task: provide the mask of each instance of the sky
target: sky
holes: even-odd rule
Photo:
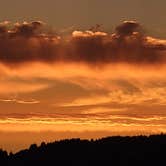
[[[147,29],[149,33],[153,33],[155,35],[163,37],[165,34],[166,25],[165,20],[164,22],[166,13],[165,8],[166,2],[163,0],[110,0],[64,0],[28,0],[30,1],[20,0],[11,1],[9,0],[1,0],[1,4],[0,8],[1,14],[1,20],[7,20],[15,22],[25,20],[25,21],[36,20],[41,20],[56,28],[63,28],[76,27],[80,28],[84,27],[88,28],[96,24],[102,24],[107,30],[111,30],[119,23],[124,20],[136,20],[144,24]]]
[[[21,1],[17,0],[11,2],[6,0],[1,2],[0,45],[0,147],[14,152],[27,147],[32,143],[37,143],[75,137],[86,138],[96,138],[114,135],[128,135],[151,134],[165,132],[166,126],[166,115],[165,111],[166,105],[166,86],[165,69],[166,60],[165,56],[166,52],[165,27],[165,12],[164,8],[166,2],[160,0],[156,1],[130,0],[126,0],[122,1],[118,0],[93,0],[89,1],[73,0],[64,1],[52,0]]]

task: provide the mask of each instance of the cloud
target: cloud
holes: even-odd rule
[[[132,21],[126,21],[121,24],[115,28],[115,33],[111,34],[105,32],[94,30],[82,31],[74,30],[72,34],[68,36],[59,36],[56,34],[50,34],[44,29],[46,29],[43,23],[39,21],[32,22],[15,23],[12,27],[8,22],[0,23],[0,63],[7,65],[15,65],[35,62],[52,63],[64,62],[65,63],[83,63],[96,65],[97,64],[101,64],[118,63],[118,62],[135,64],[139,63],[148,64],[160,63],[165,63],[166,44],[166,40],[162,40],[151,37],[144,34],[141,26],[138,22]]]
[[[124,21],[121,25],[117,26],[115,30],[116,30],[116,34],[122,37],[123,35],[123,37],[125,36],[129,36],[134,34],[132,33],[138,32],[136,33],[141,33],[142,29],[141,25],[137,22],[133,21]]]
[[[0,99],[0,103],[1,102],[11,103],[9,102],[13,103],[24,104],[37,104],[41,102],[39,101],[34,99],[26,100],[14,98],[10,99]]]
[[[11,32],[11,37],[12,35],[15,36],[19,36],[30,37],[34,37],[34,36],[39,34],[40,32],[40,30],[43,25],[44,24],[40,21],[35,21],[30,23],[26,22],[21,23],[23,24],[17,23],[15,24],[14,28]]]
[[[50,86],[48,84],[40,83],[31,83],[31,84],[27,82],[12,81],[8,81],[4,80],[6,81],[1,81],[0,84],[0,93],[1,95],[6,94],[10,95],[9,94],[25,93],[30,93],[42,90],[42,89],[46,89]]]
[[[118,130],[125,131],[124,128],[128,129],[136,129],[139,125],[140,129],[146,126],[148,131],[152,129],[159,129],[158,126],[161,125],[161,132],[165,125],[166,90],[165,65],[166,41],[148,36],[144,33],[140,24],[133,21],[125,21],[115,29],[115,33],[111,34],[97,29],[85,30],[86,31],[75,30],[68,36],[47,33],[43,23],[37,21],[33,22],[16,23],[14,26],[7,22],[0,24],[0,104],[1,109],[0,118],[0,125],[3,130],[20,131],[26,130],[29,131],[38,131],[38,126],[42,124],[45,130],[74,130],[78,131],[102,129],[110,131]],[[16,94],[20,97],[11,99],[11,97]],[[12,128],[15,124],[15,129]],[[25,123],[27,127],[25,130]]]

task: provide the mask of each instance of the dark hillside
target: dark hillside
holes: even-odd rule
[[[4,151],[0,150],[0,159],[1,165],[30,165],[34,165],[38,166],[43,165],[54,165],[61,166],[65,165],[66,166],[70,165],[75,166],[98,165],[104,166],[104,165],[127,166],[133,166],[154,165],[158,166],[162,165],[166,165],[166,135],[154,135],[150,136],[145,136],[123,137],[118,136],[116,137],[112,137],[104,138],[96,140],[89,140],[91,141],[85,140],[75,139],[58,141],[51,143],[45,144],[47,143],[42,143],[39,147],[35,144],[31,145],[29,149],[23,150],[15,154],[8,154]]]

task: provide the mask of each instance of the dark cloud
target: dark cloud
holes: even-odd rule
[[[117,34],[121,36],[127,36],[131,35],[135,32],[141,32],[142,30],[142,28],[139,23],[138,23],[134,21],[124,21],[121,25],[117,26],[116,29],[115,28]]]
[[[70,37],[62,37],[55,35],[50,34],[43,31],[43,23],[39,21],[29,23],[25,22],[21,24],[17,23],[13,26],[9,26],[6,22],[0,24],[0,62],[8,65],[17,64],[39,61],[49,63],[64,61],[62,62],[82,62],[90,64],[97,64],[122,62],[127,63],[146,63],[150,64],[157,63],[165,63],[166,40],[161,40],[150,37],[143,34],[143,31],[139,23],[132,21],[125,21],[120,25],[116,27],[114,34],[109,34],[104,32],[100,32],[96,30],[82,31],[74,31]]]
[[[12,32],[13,34],[17,36],[18,35],[28,37],[32,37],[40,33],[40,29],[43,25],[43,23],[39,21],[35,21],[30,23],[25,22],[21,24],[17,23],[16,23],[14,28]]]
[[[5,34],[7,34],[7,30],[8,32],[6,25],[6,23],[1,23],[0,26],[0,35]]]

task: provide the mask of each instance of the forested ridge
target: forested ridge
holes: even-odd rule
[[[162,134],[161,135],[141,136],[131,136],[133,137],[127,136],[126,137],[116,136],[93,140],[94,139],[88,140],[74,139],[57,141],[50,143],[46,143],[42,142],[40,146],[33,144],[28,149],[22,150],[14,154],[12,153],[8,153],[4,150],[0,150],[0,165],[22,165],[20,166],[28,165],[32,166],[33,165],[54,165],[61,166],[65,165],[66,166],[70,165],[74,166],[99,165],[103,166],[107,165],[124,166],[137,166],[148,165],[146,166],[155,165],[157,166],[162,165],[166,165],[166,135]]]

